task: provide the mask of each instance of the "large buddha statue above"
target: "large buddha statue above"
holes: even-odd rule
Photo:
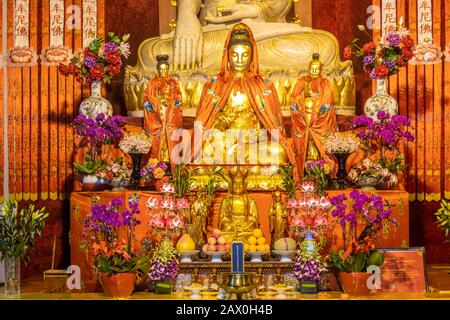
[[[128,111],[141,110],[143,106],[141,97],[146,84],[145,80],[153,76],[153,68],[158,54],[166,54],[170,56],[174,71],[182,83],[183,99],[188,107],[197,108],[204,81],[219,70],[221,62],[220,58],[224,41],[230,28],[237,22],[244,22],[253,30],[260,54],[260,70],[275,82],[282,106],[288,106],[290,89],[298,75],[306,72],[310,56],[314,52],[320,52],[324,64],[325,74],[332,79],[336,103],[349,113],[354,113],[354,85],[352,62],[340,62],[339,46],[335,37],[329,32],[303,27],[298,24],[286,22],[286,17],[292,10],[293,0],[178,0],[177,23],[175,31],[158,37],[145,40],[139,47],[138,56],[138,64],[134,67],[127,67],[124,90]]]
[[[274,84],[259,73],[258,52],[251,30],[245,24],[241,23],[234,26],[230,31],[224,47],[221,69],[220,73],[214,76],[205,84],[196,116],[196,126],[202,126],[203,137],[205,141],[197,140],[194,150],[194,163],[221,164],[268,165],[274,166],[285,165],[289,162],[294,163],[295,159],[293,151],[287,140],[277,94]]]
[[[229,194],[221,201],[219,212],[219,228],[228,239],[235,240],[246,240],[252,233],[254,229],[259,227],[259,219],[255,201],[249,197],[246,191],[246,179],[248,172],[241,170],[239,166],[235,172],[229,170],[229,175],[231,179],[229,190]]]

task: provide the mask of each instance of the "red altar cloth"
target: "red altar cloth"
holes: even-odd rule
[[[103,192],[75,192],[71,194],[70,203],[70,235],[71,257],[71,264],[80,266],[81,272],[81,277],[84,284],[85,288],[92,292],[96,287],[97,281],[93,273],[92,266],[92,259],[79,247],[83,245],[82,229],[85,217],[89,214],[91,205],[91,199],[94,194],[100,197],[100,202],[107,204],[110,200],[120,197],[126,202],[128,196],[134,191],[107,191]],[[389,234],[381,236],[376,243],[378,247],[385,248],[405,247],[409,246],[409,196],[407,192],[399,191],[377,190],[369,193],[373,193],[382,197],[388,200],[394,205],[393,212],[393,217],[397,219],[399,225],[396,230],[392,229]],[[255,200],[257,206],[261,228],[267,240],[270,241],[269,222],[269,209],[272,202],[272,194],[269,192],[249,192],[249,196]],[[148,229],[149,215],[146,206],[147,199],[151,196],[157,196],[160,194],[155,192],[137,191],[141,197],[140,206],[141,212],[138,217],[142,223],[136,227],[136,239],[139,243],[146,235]],[[218,222],[218,213],[221,200],[228,194],[225,191],[217,194],[214,205],[214,211],[213,226],[217,226]],[[351,190],[333,190],[328,192],[328,196],[331,197],[344,193],[348,196]],[[335,233],[337,237],[337,242],[335,245],[342,243],[342,239],[340,226],[336,226]]]

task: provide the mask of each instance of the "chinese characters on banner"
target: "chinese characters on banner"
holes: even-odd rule
[[[64,0],[50,0],[50,21],[49,19],[50,25],[50,46],[62,46],[64,43]]]
[[[95,39],[97,35],[97,0],[83,0],[83,22],[82,31],[83,43],[83,47],[88,47],[89,43]]]
[[[32,66],[37,63],[37,56],[35,51],[30,46],[30,24],[29,20],[30,14],[30,5],[29,0],[14,0],[14,24],[13,22],[14,29],[13,33],[14,37],[14,46],[11,50],[8,57],[8,64],[13,67],[15,66],[19,67]]]
[[[397,25],[397,5],[396,0],[382,0],[382,4],[381,13],[382,17],[381,21],[381,25],[382,39],[384,39],[386,35],[390,32],[392,32],[396,31]]]
[[[64,41],[65,13],[64,0],[46,0],[49,1],[49,27],[50,43],[49,47],[43,50],[42,55],[42,65],[57,65],[60,63],[67,63],[70,58],[70,50],[64,46]]]
[[[432,0],[418,0],[418,16],[417,14],[418,19],[417,23],[418,37],[418,42],[421,43],[431,41],[433,37],[432,25],[433,21],[432,10]]]

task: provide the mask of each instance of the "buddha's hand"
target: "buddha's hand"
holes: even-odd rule
[[[174,70],[194,69],[197,64],[198,68],[202,66],[203,52],[203,34],[200,22],[196,15],[191,11],[187,11],[179,10],[177,24],[175,32],[173,45],[174,63]]]
[[[209,23],[217,24],[230,22],[231,21],[246,19],[256,19],[261,16],[260,9],[256,4],[236,4],[231,7],[224,8],[221,15],[209,15],[204,18]]]

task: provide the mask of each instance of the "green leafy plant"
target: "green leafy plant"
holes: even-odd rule
[[[8,200],[4,204],[0,214],[0,251],[2,260],[6,257],[13,258],[20,258],[27,261],[28,257],[28,250],[34,247],[36,235],[41,236],[46,220],[49,215],[44,208],[38,209],[32,204],[27,208],[20,211],[18,211],[18,201]]]
[[[214,165],[213,167],[206,170],[206,176],[208,177],[208,181],[205,187],[205,194],[209,197],[210,197],[214,196],[219,184],[224,181],[227,181],[227,179],[223,173],[223,168],[221,168],[217,165]]]
[[[290,163],[286,166],[280,167],[278,173],[281,174],[282,178],[282,188],[286,191],[288,199],[295,199],[296,197],[296,186],[294,174],[294,166]]]
[[[74,163],[74,165],[76,173],[78,173],[82,175],[92,175],[96,173],[98,169],[105,165],[105,162],[102,160],[98,160],[94,159],[91,155],[86,155],[85,160],[84,162],[80,163]]]
[[[340,250],[339,252],[331,252],[330,259],[334,266],[343,272],[366,272],[367,268],[372,265],[378,266],[382,266],[384,262],[384,255],[379,251],[374,250],[367,253],[359,253],[355,255],[350,255],[346,258],[344,250]]]
[[[441,202],[441,206],[440,208],[435,214],[437,221],[436,223],[439,229],[443,230],[445,232],[445,236],[448,237],[450,233],[450,203],[443,199]],[[450,239],[446,241],[449,243]]]
[[[172,181],[174,185],[176,197],[181,198],[187,193],[191,190],[191,186],[193,181],[193,176],[197,170],[197,169],[190,170],[185,164],[175,165],[173,172],[173,176]]]

